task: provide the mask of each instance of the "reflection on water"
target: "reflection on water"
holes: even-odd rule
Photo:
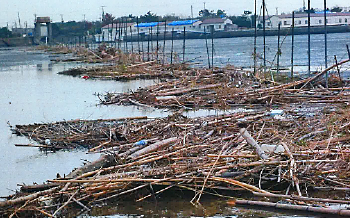
[[[24,137],[13,136],[8,125],[39,123],[76,119],[87,119],[116,118],[132,116],[142,116],[146,115],[154,117],[163,116],[168,114],[157,110],[145,111],[135,107],[109,106],[96,106],[99,102],[94,93],[123,92],[152,84],[157,81],[150,80],[146,81],[135,81],[122,83],[113,81],[106,81],[86,80],[56,74],[60,71],[78,65],[73,63],[65,64],[51,64],[45,54],[27,52],[20,50],[0,50],[0,57],[7,57],[6,61],[0,58],[1,63],[0,68],[0,85],[2,89],[0,93],[0,156],[1,166],[7,167],[0,167],[0,196],[11,194],[17,188],[16,184],[36,182],[40,183],[55,177],[58,172],[62,175],[67,174],[74,168],[82,165],[82,159],[93,160],[97,158],[99,154],[91,154],[87,155],[85,151],[66,152],[62,151],[46,154],[41,152],[36,148],[15,147],[14,144],[22,144],[35,143]]]

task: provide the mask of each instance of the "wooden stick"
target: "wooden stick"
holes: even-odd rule
[[[321,207],[304,206],[275,203],[266,202],[258,201],[238,200],[234,200],[236,201],[229,201],[228,204],[231,205],[249,205],[253,206],[270,207],[277,209],[290,210],[295,210],[311,212],[319,213],[336,215],[350,217],[350,210],[342,209],[333,209]]]
[[[231,184],[236,185],[245,189],[252,192],[271,193],[264,190],[258,188],[252,185],[246,184],[246,183],[231,179],[227,178],[216,177],[212,177],[209,179],[216,181],[224,182],[227,183]]]
[[[17,204],[21,203],[25,201],[32,200],[40,196],[41,196],[53,193],[54,192],[59,189],[59,187],[55,187],[48,190],[38,192],[25,196],[21,197],[11,200],[4,201],[0,201],[0,207],[3,207]]]
[[[295,174],[296,172],[296,164],[293,156],[290,150],[289,151],[289,147],[283,142],[280,143],[283,145],[283,146],[290,159],[290,177],[294,182],[296,186],[297,191],[299,196],[302,196],[299,185],[298,179]]]
[[[67,200],[69,201],[67,201],[60,207],[54,212],[52,216],[55,217],[57,213],[70,203],[72,199],[79,191],[79,189],[72,195],[71,195],[69,199]]]
[[[342,204],[350,204],[350,201],[346,200],[327,199],[319,198],[313,198],[305,197],[290,195],[273,194],[269,194],[257,192],[253,192],[253,194],[257,196],[268,197],[279,198],[295,200],[307,201],[324,202]]]
[[[173,138],[166,139],[155,143],[148,146],[138,151],[137,151],[129,156],[130,158],[135,159],[140,156],[157,150],[169,144],[177,142],[179,139],[177,137],[173,137]]]
[[[248,132],[245,128],[241,128],[240,131],[240,132],[242,136],[247,142],[248,144],[252,145],[255,149],[257,153],[261,159],[267,159],[269,158],[254,139]]]

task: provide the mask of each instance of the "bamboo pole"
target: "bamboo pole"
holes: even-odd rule
[[[292,195],[273,194],[269,194],[257,192],[253,192],[254,195],[264,197],[278,198],[294,200],[303,201],[323,202],[328,203],[345,204],[350,204],[350,201],[348,200],[327,199],[321,198],[316,198],[304,197]]]
[[[277,74],[279,74],[280,68],[280,57],[281,53],[280,42],[280,33],[281,23],[279,23],[278,26],[278,38],[277,42],[278,40],[277,53]]]
[[[311,5],[310,0],[308,0],[308,77],[312,76],[311,75],[311,38],[310,34],[311,24],[311,14],[310,16],[311,10]]]
[[[327,60],[327,0],[324,0],[324,37],[325,53],[325,69],[329,68],[328,67]],[[326,75],[326,88],[328,88],[328,72],[327,70],[325,77]]]
[[[240,200],[237,200],[233,201],[229,201],[228,204],[236,206],[237,205],[248,205],[252,206],[271,207],[276,209],[289,210],[293,210],[310,212],[328,214],[343,216],[348,217],[350,216],[350,210],[342,209],[333,209],[321,207],[304,206],[276,203],[258,201]]]
[[[295,14],[293,10],[292,15],[292,41],[291,56],[291,79],[293,82],[294,78],[294,35],[295,19]]]

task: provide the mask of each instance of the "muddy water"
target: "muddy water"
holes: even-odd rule
[[[42,123],[74,119],[92,119],[125,117],[146,115],[152,117],[166,116],[168,112],[134,107],[112,106],[96,106],[98,99],[94,94],[109,92],[124,92],[152,84],[158,81],[136,81],[123,83],[111,81],[84,80],[78,77],[73,77],[58,75],[57,72],[76,66],[77,64],[50,63],[48,55],[37,52],[29,52],[24,49],[0,50],[0,112],[0,196],[12,194],[14,190],[18,188],[17,184],[30,184],[34,182],[41,183],[48,179],[54,178],[57,173],[68,174],[73,168],[78,167],[86,161],[91,161],[98,158],[99,154],[86,154],[86,151],[78,150],[68,152],[44,153],[35,148],[14,147],[14,144],[23,144],[34,143],[24,137],[18,137],[12,134],[8,125]],[[120,202],[111,207],[96,207],[88,214],[80,217],[199,217],[203,216],[216,217],[285,217],[286,214],[231,207],[227,207],[225,202],[214,200],[202,202],[204,208],[196,208],[189,203],[190,199],[183,199],[179,196],[174,196],[169,199],[161,199],[157,202],[147,201],[136,204],[135,202]],[[216,111],[202,111],[185,114],[190,116],[216,114]]]
[[[118,92],[123,92],[154,83],[154,81],[138,81],[123,83],[111,81],[96,81],[57,75],[58,72],[73,66],[73,64],[56,64],[50,63],[48,55],[35,52],[28,52],[23,49],[14,50],[0,50],[0,148],[0,196],[11,194],[17,188],[17,184],[31,184],[35,182],[40,183],[55,177],[57,173],[68,174],[74,167],[78,167],[83,164],[83,160],[94,160],[100,155],[94,154],[88,154],[84,151],[42,153],[36,148],[15,147],[14,144],[23,144],[34,143],[23,137],[12,136],[9,125],[39,123],[75,119],[88,119],[111,118],[146,115],[151,116],[163,116],[167,113],[151,110],[140,110],[136,107],[102,106],[96,106],[98,99],[93,93]]]

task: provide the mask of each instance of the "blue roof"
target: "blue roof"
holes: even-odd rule
[[[182,21],[174,21],[168,24],[170,26],[175,26],[186,25],[190,25],[200,20],[184,20]]]
[[[138,27],[152,27],[157,26],[159,22],[152,22],[148,23],[140,23],[137,25],[135,26]]]

